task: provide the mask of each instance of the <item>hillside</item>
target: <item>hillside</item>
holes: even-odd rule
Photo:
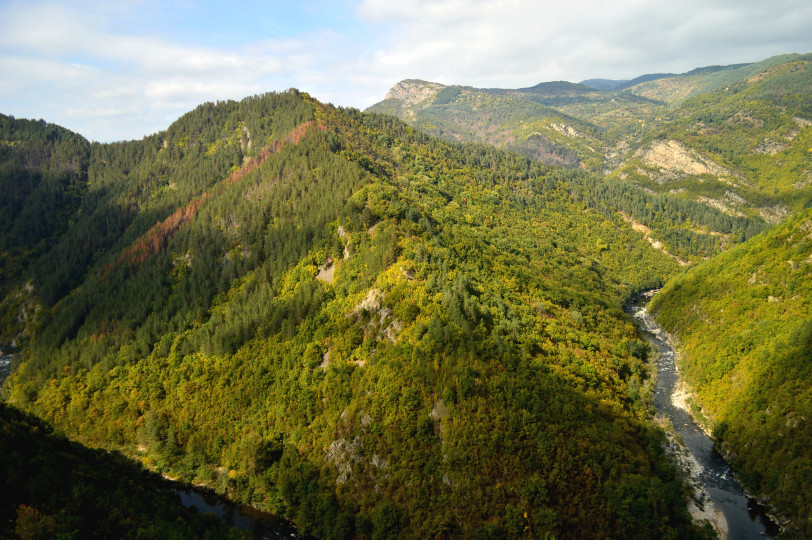
[[[699,202],[733,215],[744,215],[775,223],[812,202],[812,152],[812,70],[809,55],[783,55],[756,63],[699,68],[680,75],[661,74],[641,77],[604,90],[567,82],[544,83],[525,89],[478,89],[407,80],[397,84],[382,101],[367,110],[395,115],[421,130],[449,140],[480,141],[523,154],[546,163],[580,167],[605,174],[611,180],[634,183],[653,191]]]
[[[27,271],[30,263],[52,247],[60,231],[64,230],[86,191],[87,170],[91,145],[82,137],[60,127],[40,121],[15,120],[0,114],[0,251],[7,262],[0,267],[0,287],[4,286],[14,277]],[[5,296],[9,291],[0,288],[0,295]]]
[[[792,528],[799,537],[809,536],[812,531],[808,520],[812,466],[812,389],[809,384],[812,373],[812,315],[809,310],[812,293],[812,210],[806,210],[777,227],[673,279],[653,299],[650,307],[660,323],[678,338],[683,354],[681,372],[695,390],[698,403],[706,412],[721,446],[748,487],[782,511],[793,523]]]
[[[251,538],[249,534],[226,527],[214,515],[203,515],[184,508],[169,484],[157,474],[148,472],[123,456],[83,447],[55,433],[52,428],[40,420],[0,402],[0,476],[3,490],[0,498],[0,537],[10,538]]]
[[[304,94],[293,91],[198,107],[162,132],[139,141],[90,146],[85,186],[64,229],[53,233],[38,259],[3,259],[27,270],[4,283],[2,339],[24,345],[21,362],[3,389],[9,400],[90,446],[119,450],[157,470],[212,487],[234,499],[294,519],[303,532],[321,537],[544,536],[704,537],[686,511],[687,488],[662,451],[663,434],[648,419],[646,349],[621,307],[626,298],[677,273],[680,264],[666,248],[656,249],[639,228],[670,230],[682,250],[698,250],[691,227],[745,238],[760,229],[756,222],[624,184],[612,186],[580,170],[554,168],[485,146],[449,144],[425,135],[392,118],[325,106]]]

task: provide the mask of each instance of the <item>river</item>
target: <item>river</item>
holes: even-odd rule
[[[684,443],[683,455],[679,459],[680,463],[688,469],[692,480],[700,492],[710,499],[711,505],[705,504],[706,513],[716,525],[722,536],[734,540],[772,538],[780,532],[778,526],[767,516],[764,507],[746,494],[733,474],[729,465],[715,449],[713,441],[696,423],[685,406],[685,393],[681,392],[679,376],[675,362],[676,356],[663,330],[653,319],[645,309],[655,290],[638,296],[627,309],[636,324],[657,352],[657,382],[654,395],[654,405],[657,415],[670,421],[677,438]]]
[[[200,513],[211,513],[217,516],[227,525],[240,529],[250,531],[254,537],[266,540],[273,540],[287,538],[297,538],[301,536],[293,524],[279,517],[242,505],[233,502],[211,491],[182,483],[175,483],[174,492],[178,495],[183,506],[190,508],[195,507]],[[9,375],[15,355],[16,349],[0,346],[0,388]]]
[[[2,387],[3,383],[10,373],[12,365],[15,355],[16,349],[9,347],[0,346],[0,387]]]
[[[746,495],[735,478],[728,464],[715,449],[713,441],[697,424],[685,408],[684,397],[679,390],[679,376],[675,362],[675,353],[669,344],[664,332],[647,312],[646,307],[653,292],[642,294],[628,306],[627,310],[641,331],[658,353],[657,362],[658,377],[654,395],[654,405],[658,415],[669,420],[677,437],[685,444],[678,461],[688,469],[691,478],[700,493],[710,499],[711,504],[705,503],[705,513],[716,525],[721,534],[732,540],[745,540],[771,538],[778,534],[779,528],[766,514],[765,509],[754,499]],[[214,513],[226,523],[238,528],[253,530],[257,537],[269,539],[294,538],[298,536],[293,525],[279,518],[234,503],[213,493],[188,486],[175,489],[185,507],[195,507],[200,511]],[[0,348],[0,386],[9,374],[14,356]]]
[[[202,513],[211,513],[217,515],[225,524],[240,529],[251,531],[256,539],[273,540],[287,538],[299,538],[300,534],[292,523],[271,514],[265,513],[247,506],[237,504],[210,491],[187,485],[173,489],[180,498],[182,504],[188,508],[195,508]]]

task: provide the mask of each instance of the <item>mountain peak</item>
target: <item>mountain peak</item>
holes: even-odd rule
[[[417,79],[405,79],[394,85],[386,94],[385,99],[396,99],[405,101],[408,104],[412,105],[433,97],[443,89],[445,85],[440,84]]]

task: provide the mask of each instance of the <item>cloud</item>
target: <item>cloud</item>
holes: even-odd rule
[[[96,140],[114,140],[139,137],[166,128],[173,120],[202,102],[223,99],[239,99],[247,95],[273,90],[282,90],[294,85],[297,71],[310,69],[316,58],[308,44],[321,42],[329,50],[330,35],[307,39],[268,39],[227,49],[181,43],[165,36],[112,31],[114,24],[93,9],[75,9],[59,4],[8,4],[0,10],[0,87],[0,108],[4,112],[26,117],[44,117]],[[116,13],[119,18],[129,13]]]
[[[784,52],[812,52],[812,3],[807,1],[687,0],[655,4],[641,0],[607,3],[594,0],[572,0],[568,3],[531,0],[313,0],[283,6],[271,1],[228,7],[196,1],[137,0],[114,2],[87,0],[65,3],[32,0],[0,4],[0,112],[26,117],[47,118],[97,141],[136,138],[168,127],[173,120],[204,101],[241,98],[254,93],[298,87],[322,100],[364,108],[379,100],[394,83],[405,78],[421,78],[439,82],[488,87],[519,87],[560,79],[575,81],[593,77],[628,78],[650,72],[682,72],[705,65],[755,61]]]
[[[812,3],[796,1],[759,2],[749,1],[683,1],[653,4],[639,0],[607,3],[590,0],[572,0],[566,3],[519,0],[500,2],[453,0],[446,1],[412,0],[364,0],[358,7],[359,16],[380,24],[396,25],[400,28],[373,58],[378,65],[391,67],[390,72],[403,72],[444,81],[478,85],[520,86],[560,78],[575,80],[591,77],[631,77],[653,71],[684,71],[706,64],[751,61],[786,52],[807,52],[812,46],[812,36],[808,30],[812,21]]]

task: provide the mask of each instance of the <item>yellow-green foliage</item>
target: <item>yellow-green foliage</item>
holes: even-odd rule
[[[40,419],[0,402],[0,451],[4,457],[0,465],[0,476],[3,482],[3,503],[0,507],[0,535],[4,538],[91,538],[96,537],[119,538],[250,538],[249,532],[230,529],[212,514],[201,515],[198,511],[184,508],[174,490],[174,485],[167,482],[158,474],[148,472],[139,464],[119,454],[90,449],[67,439]]]
[[[696,390],[700,404],[705,408],[716,427],[715,432],[747,485],[757,493],[767,493],[779,509],[793,519],[797,531],[809,535],[808,511],[812,503],[809,487],[812,483],[812,372],[812,212],[808,209],[779,226],[675,278],[652,300],[651,307],[661,325],[678,337],[683,352],[682,371],[687,380]]]
[[[602,181],[573,170],[553,169],[488,147],[452,145],[427,137],[391,118],[326,107],[302,97],[294,104],[278,104],[276,118],[306,105],[315,122],[301,139],[270,154],[261,166],[230,183],[214,184],[189,221],[162,248],[139,262],[126,259],[105,272],[107,261],[120,261],[121,244],[100,255],[81,286],[60,300],[8,385],[11,399],[89,444],[122,450],[160,470],[209,485],[241,501],[292,517],[305,533],[327,538],[507,535],[698,537],[684,506],[685,487],[662,453],[663,436],[650,422],[640,390],[647,375],[634,325],[620,310],[624,297],[676,273],[677,264],[634,232],[598,194]],[[316,277],[328,258],[335,267],[331,283]],[[628,193],[617,192],[612,204],[632,201]]]

